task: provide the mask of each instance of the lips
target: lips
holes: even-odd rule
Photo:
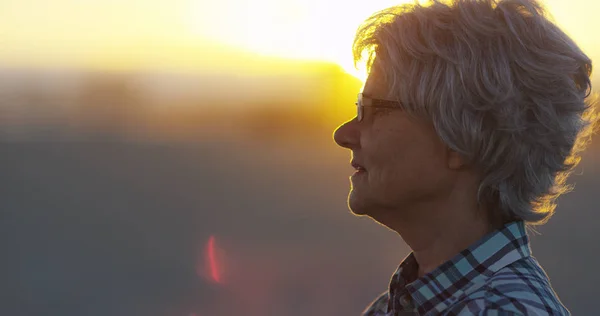
[[[351,164],[352,166],[357,172],[366,171],[366,168],[362,165],[359,163],[355,161],[352,161]]]

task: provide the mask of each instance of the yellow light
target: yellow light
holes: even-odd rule
[[[380,0],[348,2],[319,0],[222,0],[209,3],[202,1],[192,2],[188,19],[190,28],[197,34],[205,38],[234,46],[263,55],[296,59],[329,61],[339,64],[347,72],[364,81],[366,75],[364,69],[355,70],[353,62],[351,48],[356,29],[360,23],[375,11],[410,0]]]
[[[354,70],[351,47],[356,27],[371,14],[386,7],[411,2],[411,0],[157,0],[134,1],[100,0],[79,1],[63,0],[29,0],[25,1],[0,1],[0,65],[49,65],[82,66],[86,67],[147,69],[155,67],[198,70],[229,69],[251,71],[261,67],[244,60],[244,56],[258,54],[279,59],[295,59],[334,62],[350,73],[364,80],[364,71]],[[594,61],[600,59],[600,37],[591,35],[590,30],[597,29],[600,22],[595,16],[600,8],[600,1],[576,0],[542,0],[564,29]]]

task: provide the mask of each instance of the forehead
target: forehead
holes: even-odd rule
[[[384,74],[378,65],[376,61],[375,61],[368,76],[363,89],[363,93],[373,98],[381,98],[385,99],[388,95],[389,90],[386,83]]]

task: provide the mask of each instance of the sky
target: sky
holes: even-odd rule
[[[247,58],[255,56],[277,59],[317,60],[337,63],[351,74],[360,75],[353,67],[351,45],[354,33],[360,22],[377,10],[408,1],[400,0],[341,1],[337,0],[155,0],[0,0],[0,64],[38,67],[53,66],[76,66],[107,68],[178,68],[199,71],[232,68],[249,63]],[[558,22],[592,58],[600,58],[600,38],[592,31],[600,28],[600,20],[595,16],[600,10],[600,2],[588,0],[549,0],[544,2]]]

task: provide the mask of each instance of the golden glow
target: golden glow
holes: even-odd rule
[[[85,1],[67,0],[30,0],[26,1],[0,1],[0,64],[95,66],[109,68],[126,68],[171,67],[197,69],[228,67],[245,67],[248,62],[237,57],[232,51],[238,50],[242,54],[257,54],[268,57],[335,62],[354,75],[364,78],[364,73],[354,70],[351,53],[352,40],[357,26],[372,13],[389,6],[412,1],[398,0],[343,1],[333,0],[129,0],[89,0]],[[594,59],[600,58],[600,38],[592,35],[600,23],[595,14],[600,11],[600,2],[581,0],[548,0],[544,2],[558,22],[582,47]],[[220,50],[219,45],[231,46],[227,52]]]
[[[312,59],[329,61],[337,63],[350,73],[364,78],[364,71],[358,71],[354,69],[351,51],[352,40],[357,26],[373,12],[395,4],[410,1],[386,0],[376,0],[353,3],[338,1],[308,0],[246,0],[223,0],[209,3],[198,1],[189,14],[190,27],[195,33],[204,37],[268,56],[275,56],[296,59]]]

